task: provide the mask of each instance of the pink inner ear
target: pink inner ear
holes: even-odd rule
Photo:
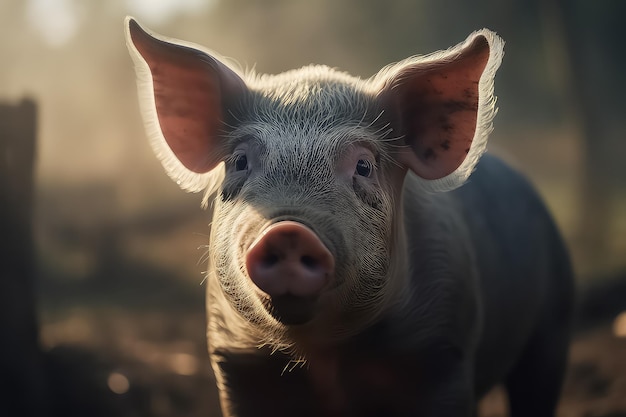
[[[220,157],[215,160],[217,143],[216,139],[222,126],[222,110],[218,92],[220,88],[218,82],[202,73],[200,66],[189,65],[184,67],[178,66],[156,66],[153,71],[154,89],[157,113],[163,134],[172,150],[181,162],[190,170],[196,172],[206,172],[219,162]],[[173,78],[178,79],[176,83],[167,82]]]
[[[221,151],[218,140],[222,124],[222,94],[219,73],[219,66],[211,57],[197,50],[169,43],[153,38],[141,29],[135,21],[130,21],[130,31],[133,44],[149,66],[152,76],[156,110],[162,133],[167,143],[180,162],[188,169],[197,173],[208,172],[221,161]]]
[[[413,152],[407,152],[403,159],[408,159],[407,164],[421,177],[429,180],[442,178],[453,172],[461,165],[470,149],[476,129],[479,99],[479,81],[489,59],[489,44],[483,36],[479,36],[457,56],[450,59],[410,68],[398,77],[400,85],[396,86],[400,94],[399,100],[400,112],[406,132],[406,140]]]

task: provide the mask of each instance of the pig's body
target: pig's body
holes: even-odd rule
[[[476,362],[476,388],[480,395],[496,381],[506,382],[509,391],[514,390],[515,408],[527,411],[516,415],[541,415],[547,404],[555,405],[566,363],[573,301],[573,278],[568,254],[554,223],[542,202],[526,180],[499,161],[487,156],[478,164],[478,169],[467,184],[454,192],[463,208],[466,223],[469,227],[473,246],[476,250],[483,310],[482,327]]]
[[[208,343],[224,414],[229,417],[268,416],[378,416],[469,417],[475,410],[476,400],[496,383],[504,382],[509,392],[512,417],[554,417],[567,355],[572,283],[566,252],[550,217],[527,182],[492,156],[481,159],[494,115],[493,78],[502,58],[503,41],[487,29],[473,34],[461,45],[427,57],[412,58],[387,68],[369,80],[361,80],[325,67],[309,67],[276,76],[242,75],[193,45],[152,36],[128,19],[126,39],[137,69],[140,96],[147,132],[168,173],[185,189],[214,195],[207,284]]]
[[[481,396],[498,383],[506,383],[514,416],[551,416],[557,401],[565,367],[571,316],[573,283],[567,254],[553,222],[542,203],[527,181],[496,158],[486,155],[466,185],[452,192],[422,195],[412,176],[407,177],[404,192],[405,228],[408,240],[407,259],[411,259],[411,299],[398,310],[391,310],[378,322],[344,343],[314,352],[306,364],[290,363],[291,357],[252,345],[246,350],[237,345],[231,350],[227,346],[233,335],[219,327],[209,333],[208,340],[223,346],[212,352],[228,414],[240,416],[387,416],[422,415],[463,416]],[[221,294],[217,289],[208,288],[210,294]],[[472,386],[474,393],[464,392]],[[224,299],[224,309],[230,308]]]

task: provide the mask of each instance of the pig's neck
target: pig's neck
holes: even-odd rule
[[[335,352],[326,352],[308,356],[307,362],[307,368],[309,379],[326,415],[333,416],[339,416],[343,414],[347,408],[349,403],[344,387],[341,385],[339,371],[339,355]]]
[[[360,414],[364,411],[351,409],[355,404],[364,402],[370,407],[380,407],[378,399],[393,395],[403,389],[403,370],[399,370],[396,362],[406,363],[396,357],[391,359],[385,355],[378,355],[374,352],[361,353],[362,347],[345,345],[331,350],[319,351],[307,357],[307,377],[321,406],[324,416],[342,416]]]

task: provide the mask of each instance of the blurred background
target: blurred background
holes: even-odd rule
[[[167,178],[145,139],[137,103],[132,64],[125,47],[122,22],[128,13],[157,33],[201,44],[261,73],[273,73],[320,62],[366,78],[388,63],[455,45],[476,29],[488,26],[506,40],[506,56],[496,79],[499,110],[489,147],[531,178],[549,205],[570,248],[580,290],[579,319],[560,416],[626,416],[626,313],[626,233],[626,81],[625,27],[626,2],[619,0],[342,0],[3,0],[0,4],[0,196],[0,278],[0,415],[51,416],[219,416],[217,398],[206,352],[204,317],[203,257],[209,229],[209,213],[200,209],[201,196],[182,192]],[[496,392],[482,404],[482,416],[504,416],[501,397]]]

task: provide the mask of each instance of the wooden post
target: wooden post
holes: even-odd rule
[[[36,105],[32,100],[26,99],[15,105],[0,103],[0,416],[43,416],[47,414],[46,388],[43,358],[39,345],[34,283],[35,268],[32,226],[36,132]]]

